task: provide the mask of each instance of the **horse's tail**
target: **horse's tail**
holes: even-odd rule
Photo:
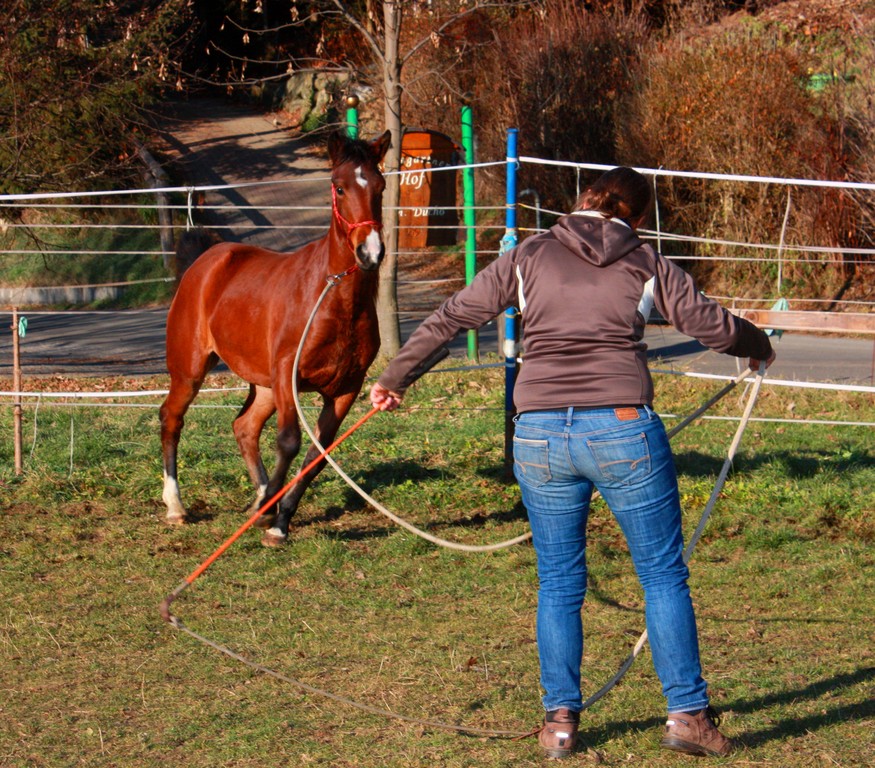
[[[221,242],[221,238],[214,232],[201,227],[196,227],[181,234],[177,241],[175,251],[175,264],[177,281],[182,278],[183,274],[194,262],[198,257],[212,246]]]

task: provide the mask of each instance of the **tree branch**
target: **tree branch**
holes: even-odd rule
[[[372,50],[375,57],[378,61],[385,61],[384,51],[379,40],[372,35],[362,24],[352,11],[340,0],[332,0],[333,4],[338,8],[340,13],[347,21],[352,26],[360,33]]]
[[[453,15],[443,23],[428,36],[423,38],[412,46],[410,50],[402,57],[401,62],[402,66],[424,46],[432,41],[434,36],[441,36],[444,31],[462,19],[478,11],[488,8],[499,7],[503,9],[518,7],[525,7],[533,4],[534,0],[508,0],[504,2],[497,2],[492,0],[485,2],[481,2],[477,0],[473,6]]]
[[[268,65],[277,66],[283,65],[292,66],[299,62],[309,62],[312,69],[321,66],[327,69],[334,66],[344,70],[348,68],[330,60],[315,57],[301,58],[292,57],[284,59],[267,60],[265,59],[254,59],[244,56],[240,56],[227,51],[210,40],[209,44],[215,51],[230,60],[240,62],[244,64]],[[308,67],[301,67],[302,70]]]

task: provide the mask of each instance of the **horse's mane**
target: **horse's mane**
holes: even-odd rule
[[[363,140],[344,137],[344,141],[341,146],[341,150],[337,165],[346,162],[352,162],[358,164],[369,164],[374,162],[374,152],[370,144]]]

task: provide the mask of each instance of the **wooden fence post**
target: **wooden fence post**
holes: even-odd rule
[[[21,375],[19,345],[19,329],[17,308],[12,309],[13,361],[13,384],[14,396],[13,411],[14,433],[14,466],[16,475],[20,475],[23,471],[22,454],[22,408],[20,395],[21,387]]]

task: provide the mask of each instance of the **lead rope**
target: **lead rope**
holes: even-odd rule
[[[683,553],[684,563],[688,563],[710,517],[730,471],[733,460],[749,421],[761,386],[765,371],[765,363],[761,362],[738,427],[732,441],[714,488],[697,526]],[[374,499],[342,470],[332,457],[325,453],[325,459],[352,488],[384,515],[404,528],[433,543],[452,549],[473,552],[492,551],[512,546],[532,537],[530,532],[506,541],[488,545],[466,545],[441,539],[421,530],[395,515]],[[592,695],[583,702],[581,711],[588,709],[606,695],[624,677],[647,642],[647,629],[640,636],[632,651],[622,663],[613,677]],[[673,437],[741,383],[753,372],[749,367],[666,433],[669,438]],[[293,396],[302,424],[317,449],[324,450],[303,415],[297,388],[297,372],[302,348],[311,324],[327,291],[326,287],[316,304],[304,330],[293,365]],[[523,738],[539,733],[540,727],[533,731],[517,734],[515,738]]]
[[[483,736],[523,739],[539,733],[540,727],[530,731],[517,731],[461,726],[440,721],[415,718],[359,702],[310,685],[257,663],[206,637],[189,628],[176,616],[169,612],[170,603],[214,562],[257,518],[265,508],[283,494],[310,468],[312,464],[303,470],[220,547],[161,603],[160,610],[162,617],[176,629],[254,670],[295,686],[305,691],[366,712],[411,723],[447,730]],[[301,351],[315,316],[329,290],[354,269],[329,277],[303,331],[293,365],[293,396],[303,425],[314,444],[322,454],[313,463],[325,458],[347,483],[385,515],[403,527],[434,543],[466,551],[487,551],[510,546],[532,537],[529,533],[498,544],[475,547],[445,541],[419,530],[386,510],[358,486],[329,456],[329,452],[377,411],[373,409],[327,449],[320,444],[302,415],[297,388],[297,374]],[[746,407],[714,489],[693,535],[684,552],[684,563],[688,562],[710,516],[728,473],[753,409],[766,367],[762,362],[750,393]],[[641,635],[631,653],[621,665],[614,677],[584,702],[581,711],[589,708],[616,686],[632,665],[647,641],[646,629]],[[669,438],[677,433],[746,378],[751,372],[749,368],[741,374],[669,432]]]

